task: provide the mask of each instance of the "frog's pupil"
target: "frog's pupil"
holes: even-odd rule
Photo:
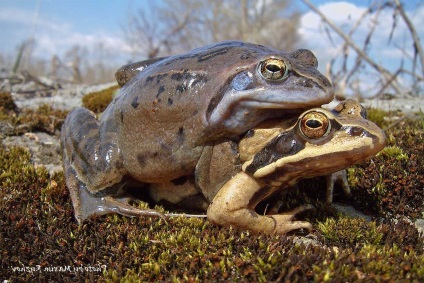
[[[322,126],[322,123],[320,121],[316,120],[308,120],[307,122],[306,120],[306,125],[311,128],[318,128]]]
[[[268,64],[266,67],[267,70],[271,72],[278,72],[282,69],[280,67],[274,64]]]

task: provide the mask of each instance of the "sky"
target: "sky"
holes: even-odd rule
[[[38,39],[32,54],[38,57],[49,58],[54,54],[62,55],[66,50],[75,45],[85,46],[93,51],[100,42],[112,57],[127,59],[131,58],[131,48],[125,41],[123,34],[123,28],[127,22],[128,14],[142,8],[148,0],[0,0],[0,54],[16,54],[17,47],[25,40],[32,37]],[[310,49],[316,54],[322,69],[338,51],[341,41],[335,34],[329,39],[318,16],[309,10],[302,1],[293,0],[297,7],[302,13],[299,32],[300,37],[299,47]],[[403,26],[399,26],[396,30],[391,44],[388,43],[388,37],[391,27],[383,24],[392,22],[392,13],[388,10],[380,16],[380,25],[375,32],[370,54],[378,62],[389,62],[389,68],[396,68],[400,63],[402,48],[412,44],[408,39],[408,30]],[[347,32],[350,28],[370,4],[372,0],[352,0],[348,1],[326,0],[311,0],[311,2],[327,15],[332,20]],[[417,28],[424,26],[424,0],[410,0],[405,7],[408,15]],[[365,24],[358,28],[357,32],[353,39],[361,45],[369,29],[369,25]],[[424,29],[418,29],[420,39],[424,38]]]

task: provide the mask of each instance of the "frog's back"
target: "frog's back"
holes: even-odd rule
[[[218,95],[222,95],[234,76],[242,70],[254,67],[261,58],[272,53],[278,54],[282,52],[267,47],[238,41],[229,41],[196,49],[186,54],[168,57],[156,62],[145,68],[124,85],[121,94],[125,96],[125,105],[131,104],[134,108],[143,107],[156,111],[163,109],[167,112],[182,107],[188,111],[189,109],[206,112],[209,101]],[[129,107],[128,111],[133,111]]]

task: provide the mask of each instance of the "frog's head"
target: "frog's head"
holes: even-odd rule
[[[320,106],[331,101],[334,95],[333,88],[329,80],[317,70],[318,63],[317,59],[311,51],[304,49],[289,53],[279,51],[268,47],[258,46],[253,50],[246,48],[239,53],[233,65],[231,62],[232,58],[228,58],[228,67],[221,71],[219,80],[223,82],[215,97],[209,103],[207,114],[210,125],[218,125],[223,124],[226,129],[236,133],[239,128],[245,130],[254,126],[258,123],[258,116],[263,120],[270,118],[298,114],[307,109]]]
[[[259,131],[259,136],[252,132],[240,142],[240,151],[242,159],[246,160],[243,165],[243,170],[255,178],[264,179],[272,185],[278,186],[293,183],[299,179],[329,174],[340,170],[371,157],[384,148],[385,144],[385,136],[382,130],[373,123],[365,119],[365,109],[358,103],[352,100],[346,100],[338,105],[333,111],[317,108],[304,112],[290,128],[285,125],[279,128],[267,126]],[[255,153],[248,149],[260,139],[259,146]]]

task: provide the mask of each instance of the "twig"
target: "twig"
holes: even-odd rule
[[[363,58],[368,64],[381,73],[384,78],[389,82],[392,77],[391,72],[386,69],[378,64],[373,60],[362,50],[336,25],[330,20],[318,9],[308,0],[302,0],[309,8],[320,16],[322,20],[328,24],[339,36],[343,38],[343,40]],[[401,89],[393,82],[391,82],[391,86],[395,89],[396,92],[401,93]]]
[[[167,214],[163,214],[167,217],[178,217],[195,218],[207,218],[207,215],[201,214],[194,214],[178,213],[165,213]]]
[[[421,63],[422,71],[424,77],[424,54],[420,39],[412,23],[408,17],[407,16],[399,0],[393,0],[396,4],[397,8],[405,22],[409,30],[414,41],[414,46],[416,54],[419,56]]]

